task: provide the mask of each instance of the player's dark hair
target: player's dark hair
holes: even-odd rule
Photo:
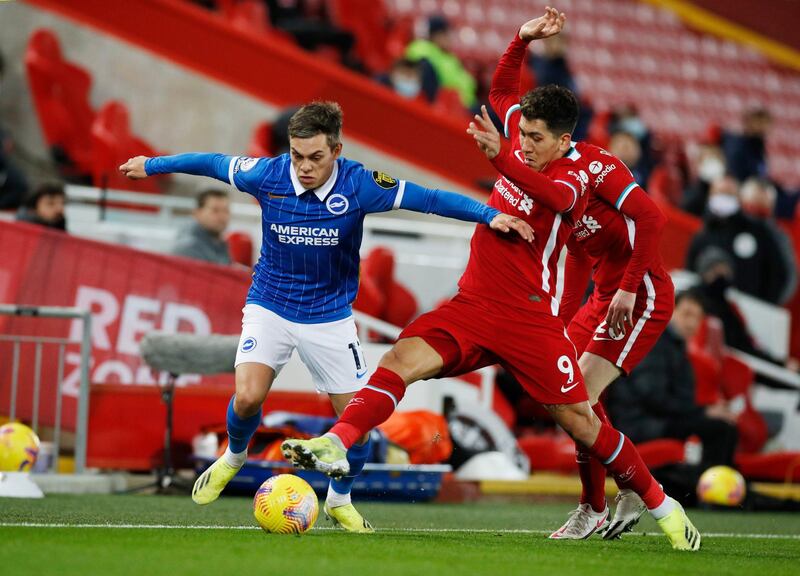
[[[343,118],[343,114],[341,108],[337,103],[328,101],[315,101],[300,108],[289,120],[288,131],[289,138],[309,138],[325,133],[329,147],[333,149],[340,143]]]
[[[533,90],[524,95],[521,101],[521,112],[526,120],[541,120],[545,122],[551,133],[557,137],[565,133],[572,134],[576,126],[579,113],[579,106],[578,101],[573,92],[566,88],[555,85],[546,85]]]
[[[681,302],[685,300],[695,302],[702,309],[704,313],[707,312],[706,297],[696,288],[691,288],[678,292],[675,297],[675,307]]]
[[[217,189],[207,189],[199,194],[197,197],[197,208],[200,209],[204,207],[210,198],[228,198],[228,194],[224,191]]]

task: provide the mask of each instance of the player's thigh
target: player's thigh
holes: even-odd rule
[[[522,326],[517,326],[504,337],[492,348],[492,352],[500,359],[500,363],[514,376],[533,399],[544,405],[573,404],[588,401],[588,396],[578,362],[575,348],[567,336],[560,319],[543,314]]]
[[[580,370],[583,375],[591,406],[595,404],[604,390],[615,380],[622,374],[622,370],[607,359],[587,351],[582,354],[578,362]]]
[[[626,326],[625,333],[617,333],[608,326],[604,319],[599,323],[585,351],[605,359],[612,364],[618,367],[623,374],[627,374],[648,354],[659,338],[670,321],[673,307],[673,293],[671,284],[663,283],[653,283],[646,274],[642,287],[637,294],[632,320],[632,326]]]
[[[298,354],[312,376],[312,382],[318,391],[330,394],[351,394],[361,389],[367,381],[368,367],[357,334],[354,318],[350,317],[341,320],[324,323],[299,325]]]
[[[250,406],[262,403],[274,380],[291,356],[296,344],[295,324],[260,306],[253,304],[247,304],[243,311],[242,331],[239,342],[235,361],[237,402],[241,402]]]
[[[579,356],[583,353],[591,340],[597,323],[597,312],[592,299],[581,307],[570,322],[567,328],[568,337],[574,345]]]
[[[460,294],[434,310],[420,316],[402,331],[396,345],[381,359],[381,366],[396,372],[409,384],[417,380],[435,377],[457,376],[497,362],[497,360],[478,343],[488,323],[485,318],[486,313],[473,298]]]

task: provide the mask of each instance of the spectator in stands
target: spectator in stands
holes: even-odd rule
[[[414,61],[407,58],[400,58],[394,62],[390,71],[387,75],[378,78],[379,82],[389,87],[396,93],[404,98],[411,100],[417,100],[424,97],[427,101],[427,97],[423,90],[423,73],[420,61]]]
[[[609,134],[613,135],[618,132],[625,132],[637,140],[640,146],[640,158],[638,163],[638,167],[646,181],[653,164],[652,141],[652,136],[650,131],[640,116],[636,107],[633,103],[628,103],[614,108],[608,127]]]
[[[19,208],[28,192],[28,185],[25,176],[13,162],[10,157],[13,150],[13,141],[0,125],[0,209],[15,209]],[[0,53],[0,95],[2,95],[2,85],[5,69],[5,62],[2,53]]]
[[[722,149],[716,141],[708,140],[699,146],[697,154],[695,154],[690,178],[692,179],[685,188],[681,208],[697,216],[702,217],[707,206],[711,182],[723,177],[727,171],[726,160]]]
[[[642,164],[642,152],[639,140],[630,133],[623,131],[617,131],[611,135],[608,146],[608,151],[619,158],[628,168],[631,172],[636,182],[641,186],[646,186],[648,174],[645,168]]]
[[[573,133],[573,141],[581,141],[585,139],[594,113],[591,104],[586,98],[582,98],[580,92],[569,65],[568,54],[568,35],[563,31],[559,34],[543,40],[540,45],[544,50],[540,53],[533,53],[528,62],[536,81],[536,85],[541,86],[553,84],[565,87],[572,91],[580,99],[580,111],[577,125]]]
[[[710,188],[708,205],[704,220],[704,227],[692,239],[687,256],[687,269],[698,272],[698,256],[709,246],[716,246],[727,252],[734,260],[734,287],[757,298],[776,304],[782,304],[791,293],[795,271],[794,257],[786,255],[786,247],[778,238],[775,227],[771,223],[753,218],[742,211],[739,194],[739,184],[732,176],[725,176],[714,181]]]
[[[568,37],[563,31],[562,33],[543,40],[540,45],[544,48],[541,54],[534,53],[529,60],[529,65],[533,72],[538,86],[553,84],[565,87],[577,94],[578,90],[567,59]]]
[[[696,289],[703,296],[707,315],[717,317],[722,323],[724,334],[724,339],[726,346],[739,350],[793,370],[797,370],[797,363],[792,358],[788,363],[780,360],[758,346],[748,329],[744,318],[736,305],[727,298],[727,291],[732,285],[734,277],[734,260],[726,251],[714,246],[709,246],[698,257],[698,273],[700,277],[700,282]]]
[[[65,194],[64,187],[60,184],[47,183],[40,186],[30,195],[26,199],[17,214],[17,220],[35,224],[64,231],[66,230],[65,207]]]
[[[735,417],[723,403],[703,408],[695,403],[695,375],[687,353],[686,343],[696,334],[704,318],[704,302],[701,295],[691,290],[678,294],[671,322],[646,358],[620,384],[610,388],[607,403],[611,419],[620,430],[636,443],[665,438],[684,440],[693,435],[699,436],[703,446],[701,469],[720,464],[731,465],[737,441]]]
[[[457,91],[465,108],[474,109],[477,105],[477,83],[475,79],[464,67],[458,57],[451,52],[451,30],[448,22],[443,16],[432,16],[428,21],[428,39],[417,39],[411,42],[407,48],[405,55],[409,60],[416,61],[425,60],[434,70],[441,88],[453,89]]]
[[[768,110],[762,107],[756,107],[746,111],[742,118],[742,133],[724,133],[722,139],[723,148],[728,166],[733,176],[741,182],[751,177],[765,177],[767,173],[766,138],[771,125],[771,116]]]
[[[194,220],[179,234],[172,254],[224,265],[232,264],[226,241],[222,238],[230,219],[230,201],[226,192],[214,189],[203,191],[197,198],[197,207],[193,214]]]

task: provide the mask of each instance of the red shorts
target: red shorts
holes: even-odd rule
[[[674,306],[674,287],[668,276],[654,279],[648,272],[639,287],[632,317],[633,328],[626,326],[625,334],[617,334],[610,330],[605,321],[611,298],[598,298],[594,292],[589,299],[580,309],[569,324],[568,333],[579,354],[590,352],[607,360],[620,368],[627,374],[647,355],[663,332],[670,320]]]
[[[543,404],[573,404],[588,400],[583,378],[578,367],[576,350],[567,335],[561,320],[546,313],[514,310],[462,292],[440,307],[419,317],[401,333],[400,338],[421,337],[444,359],[444,366],[438,377],[457,376],[493,364],[499,364],[509,371],[535,400]]]

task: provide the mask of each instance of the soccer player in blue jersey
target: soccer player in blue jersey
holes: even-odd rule
[[[235,363],[235,392],[227,410],[228,449],[195,483],[192,497],[199,505],[213,502],[246,461],[248,443],[261,421],[261,407],[275,378],[296,348],[317,389],[328,394],[336,414],[341,414],[348,402],[366,381],[367,368],[357,335],[351,307],[357,292],[363,221],[366,214],[402,208],[480,223],[504,234],[513,231],[532,242],[533,230],[523,221],[458,194],[423,187],[364,167],[341,156],[342,111],[336,102],[315,102],[301,108],[289,121],[290,153],[274,158],[231,157],[220,154],[185,154],[156,158],[134,157],[119,168],[124,175],[136,179],[163,173],[183,173],[213,177],[255,197],[262,207],[262,247],[243,312],[243,326]],[[372,527],[350,503],[351,486],[368,458],[370,447],[368,434],[346,453],[351,468],[348,477],[331,481],[324,509],[327,515],[347,531],[372,532]]]

